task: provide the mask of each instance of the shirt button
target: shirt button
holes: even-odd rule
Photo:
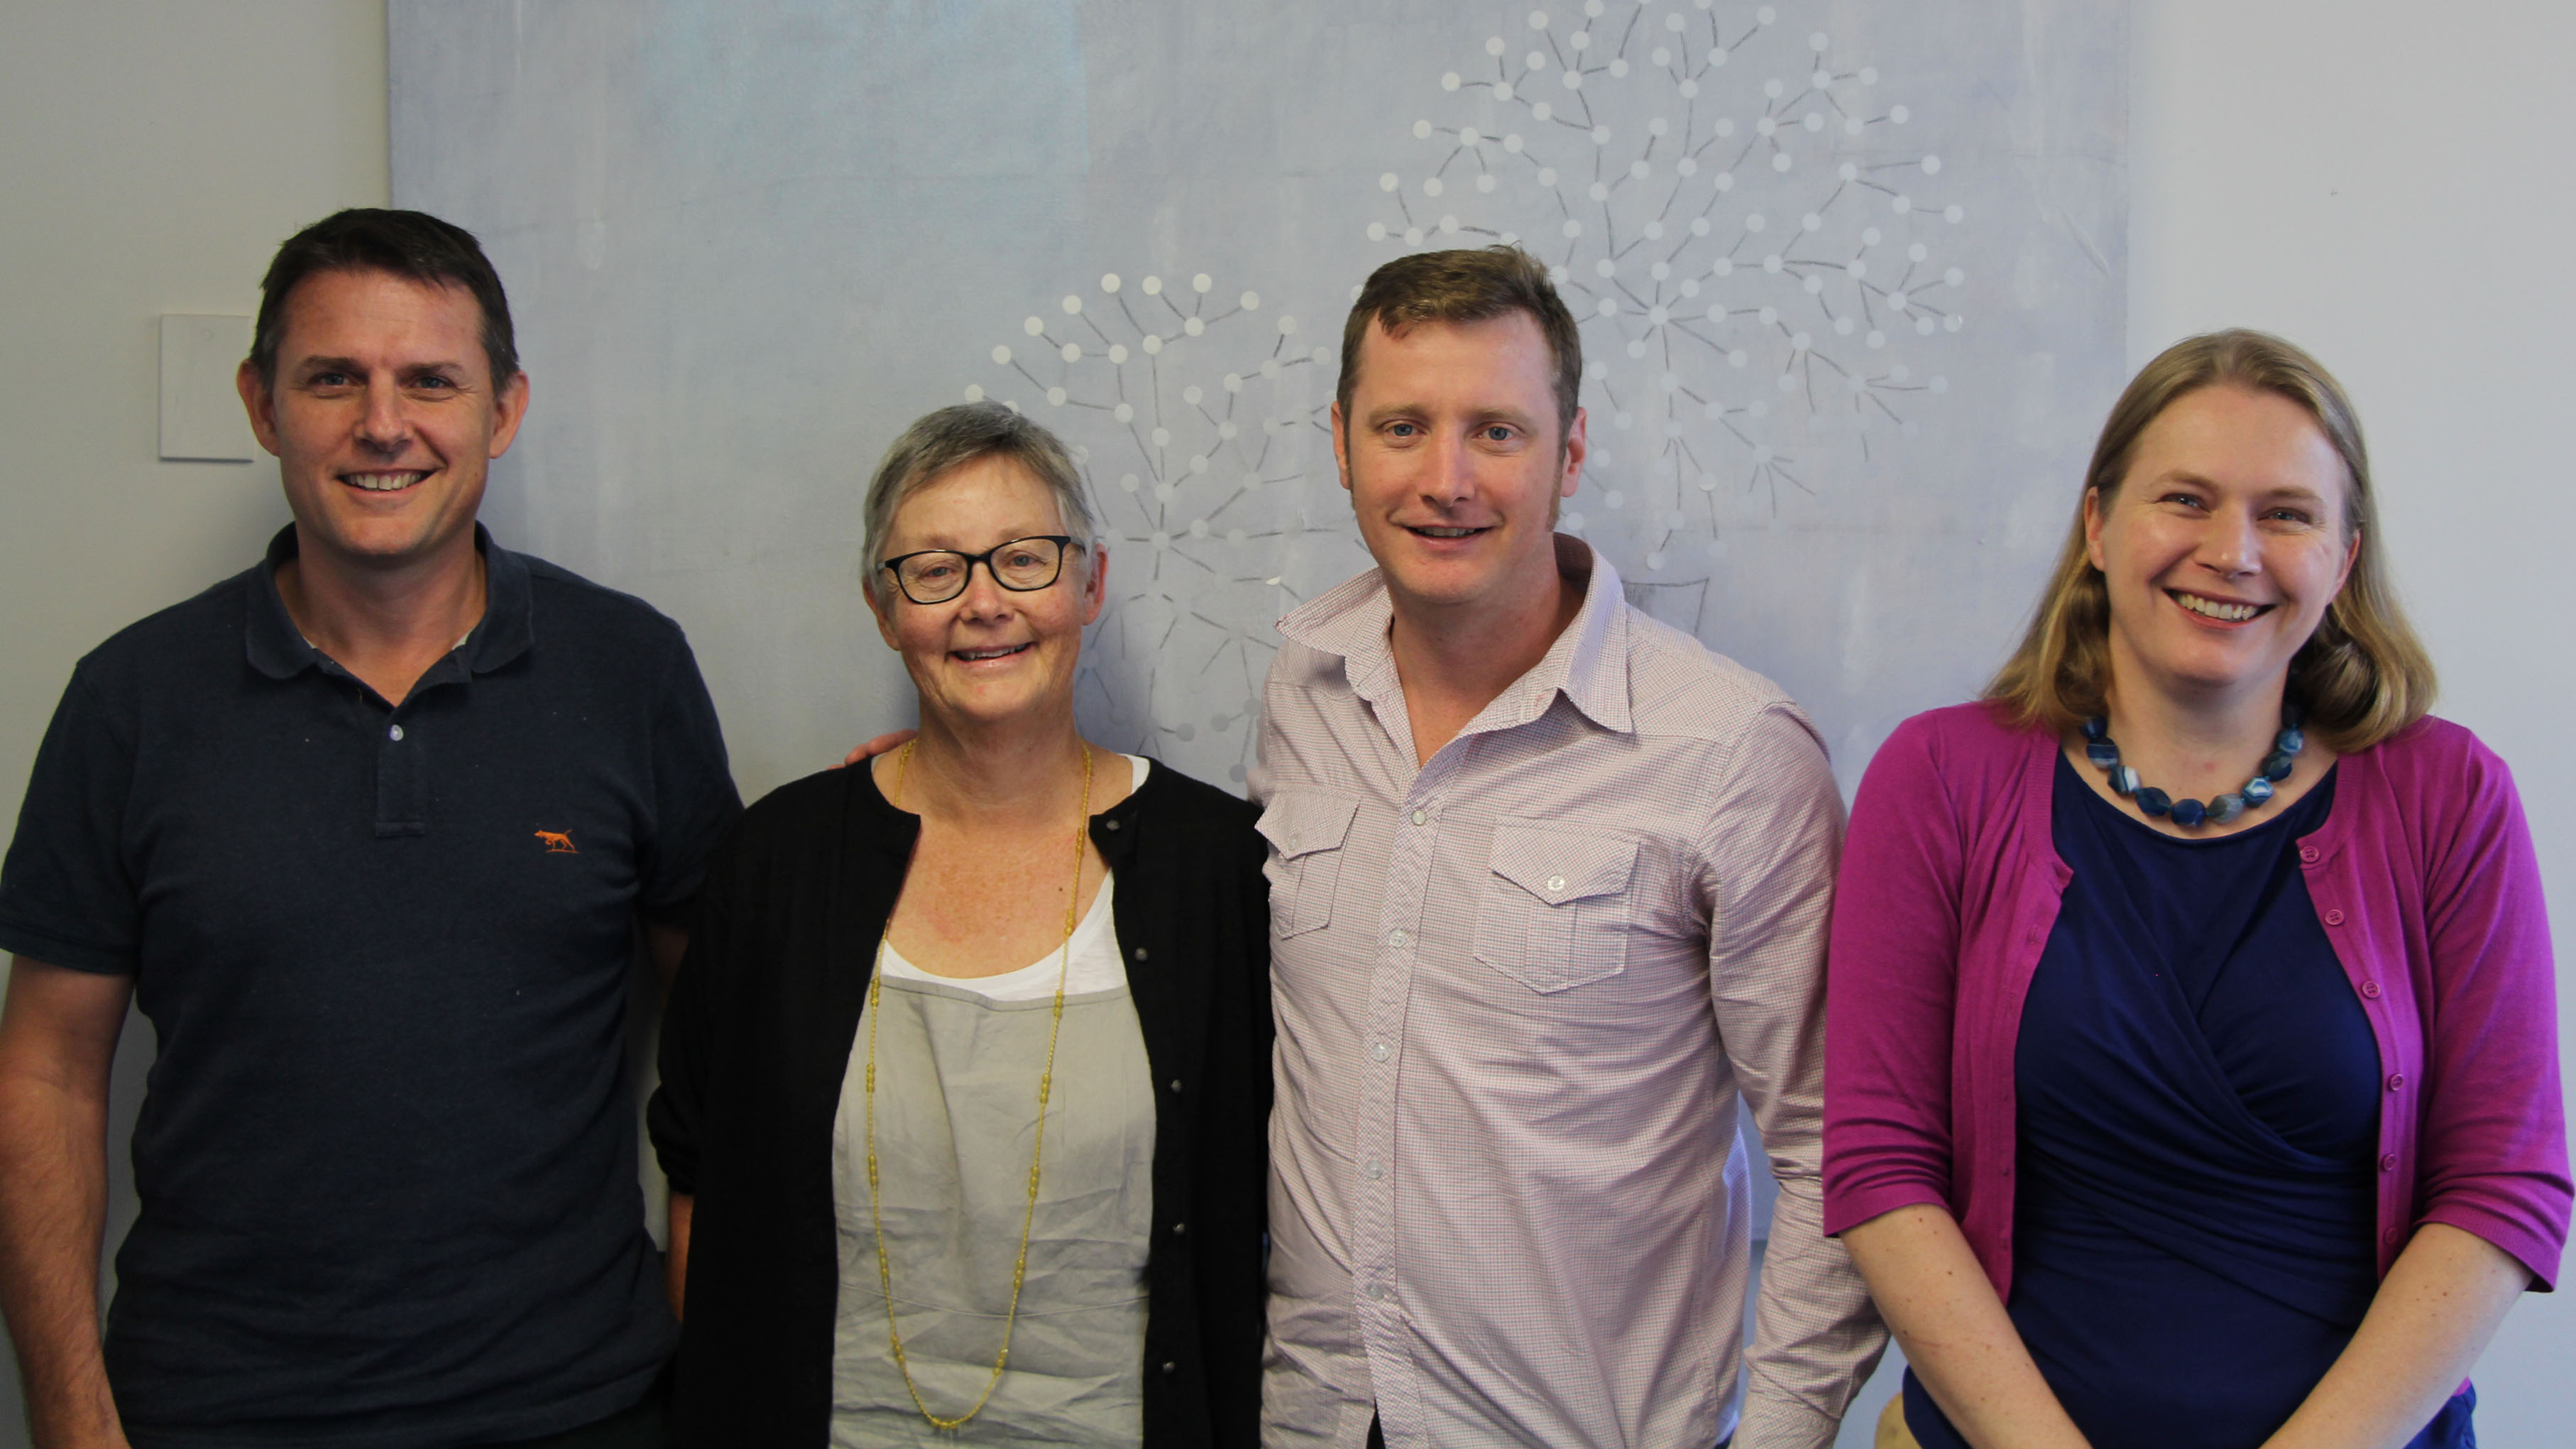
[[[1296,850],[1300,843],[1300,836],[1292,831],[1286,838],[1286,848],[1290,851]]]
[[[401,742],[405,737],[405,732],[402,726],[394,723],[389,730],[389,739],[395,742]]]
[[[1385,1062],[1390,1056],[1390,1049],[1387,1044],[1380,1042],[1370,1047],[1370,1057],[1377,1062]]]
[[[2391,1153],[2382,1156],[2379,1162],[2380,1170],[2384,1173],[2394,1172],[2399,1160],[2395,1154]]]
[[[1428,817],[1425,811],[1416,808],[1410,815],[1411,823],[1417,826],[1422,826],[1427,824]]]
[[[1407,940],[1407,933],[1399,929],[1392,932],[1389,938],[1390,946],[1397,949],[1403,948]]]
[[[2327,926],[2339,926],[2345,921],[2345,913],[2339,909],[2330,909],[2324,913],[2323,919]]]
[[[1382,1302],[1389,1300],[1392,1296],[1392,1290],[1384,1284],[1371,1285],[1368,1291],[1370,1298]]]
[[[2361,987],[2361,993],[2365,998],[2377,999],[2382,993],[2379,984],[2374,981],[2365,981]]]
[[[2387,1082],[2387,1090],[2393,1093],[2402,1090],[2405,1085],[2406,1079],[2403,1073],[2389,1075]]]
[[[1367,1179],[1373,1181],[1380,1180],[1383,1176],[1383,1166],[1378,1160],[1372,1159],[1363,1166],[1363,1176]]]
[[[1565,879],[1561,876],[1550,876],[1546,882],[1546,889],[1551,893],[1561,892],[1565,887]]]

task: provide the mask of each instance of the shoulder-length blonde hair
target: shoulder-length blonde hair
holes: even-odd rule
[[[2106,506],[2122,485],[2142,433],[2170,405],[2200,388],[2227,384],[2276,394],[2297,404],[2312,416],[2347,468],[2345,527],[2359,541],[2349,577],[2314,634],[2289,665],[2289,694],[2306,706],[2309,730],[2339,751],[2355,751],[2387,739],[2425,715],[2437,688],[2432,664],[2398,605],[2380,548],[2368,460],[2357,416],[2345,391],[2313,357],[2284,340],[2257,330],[2231,329],[2183,339],[2149,362],[2124,390],[2104,425],[2085,478],[2085,490]],[[1987,686],[1983,696],[2025,723],[2044,722],[2061,731],[2105,710],[2110,673],[2108,593],[2103,575],[2089,560],[2082,497],[2054,573],[2020,645]]]

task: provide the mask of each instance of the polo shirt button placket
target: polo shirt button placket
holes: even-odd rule
[[[409,738],[408,727],[397,718],[386,718],[376,757],[375,835],[381,838],[427,834],[427,786],[421,749],[403,743]]]

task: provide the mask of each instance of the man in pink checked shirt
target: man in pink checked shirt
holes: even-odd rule
[[[1579,337],[1543,266],[1515,248],[1410,255],[1377,270],[1351,310],[1333,419],[1336,462],[1376,566],[1283,619],[1253,788],[1269,843],[1278,1037],[1264,1442],[1273,1446],[1525,1444],[1823,1449],[1878,1356],[1885,1334],[1842,1248],[1818,1232],[1824,946],[1843,810],[1813,726],[1775,686],[1628,606],[1610,563],[1552,526],[1586,459]],[[1745,1396],[1737,1394],[1749,1242],[1749,1171],[1737,1136],[1738,1100],[1751,1109],[1781,1185]]]

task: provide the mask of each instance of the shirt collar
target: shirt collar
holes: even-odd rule
[[[512,662],[533,644],[532,593],[527,565],[519,556],[499,548],[479,522],[473,536],[486,568],[486,606],[482,617],[458,647],[471,673],[488,673]],[[263,562],[252,571],[252,595],[246,627],[246,652],[250,665],[272,678],[285,679],[319,663],[323,654],[300,634],[275,583],[278,567],[299,554],[295,528],[291,523],[271,538]]]
[[[1559,576],[1584,587],[1584,600],[1574,620],[1558,635],[1543,658],[1482,711],[1476,728],[1507,728],[1537,720],[1560,694],[1601,728],[1626,733],[1633,727],[1626,666],[1628,621],[1623,588],[1612,563],[1579,538],[1558,533],[1554,539]],[[1388,637],[1393,610],[1381,570],[1373,568],[1339,585],[1287,615],[1278,626],[1284,638],[1341,658],[1354,693],[1375,705],[1401,689]]]

